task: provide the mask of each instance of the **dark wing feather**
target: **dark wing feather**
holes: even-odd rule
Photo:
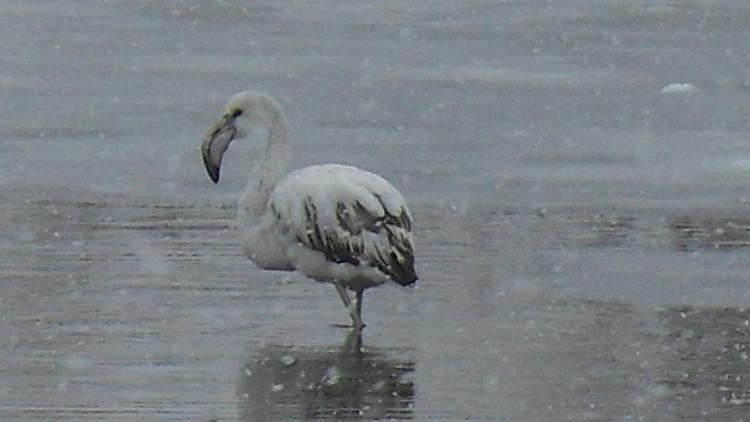
[[[373,233],[385,238],[388,248],[375,248],[375,255],[368,260],[370,264],[375,266],[382,272],[386,273],[395,281],[403,285],[413,284],[417,279],[414,267],[413,245],[411,239],[411,219],[406,209],[402,207],[396,215],[389,213],[385,204],[379,195],[373,194],[382,208],[383,216],[373,215],[359,200],[350,207],[343,203],[337,203],[337,219],[341,227],[353,236],[361,236],[363,232]]]
[[[414,254],[410,230],[411,220],[407,210],[403,208],[395,215],[388,212],[386,207],[379,195],[374,195],[382,209],[375,212],[367,209],[359,200],[352,203],[340,202],[336,204],[336,227],[327,227],[321,223],[318,214],[318,208],[312,198],[308,197],[304,200],[305,224],[304,232],[297,233],[297,240],[311,248],[324,253],[328,261],[336,263],[346,263],[354,265],[368,265],[376,268],[401,285],[411,285],[418,279],[414,267]]]

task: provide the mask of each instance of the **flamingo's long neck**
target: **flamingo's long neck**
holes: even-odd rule
[[[268,141],[265,152],[260,159],[259,164],[256,168],[256,174],[251,176],[240,199],[238,210],[240,218],[245,219],[244,224],[254,224],[258,222],[260,216],[264,213],[270,194],[280,180],[289,170],[291,159],[290,132],[286,117],[277,105],[272,111],[273,117],[268,128]]]

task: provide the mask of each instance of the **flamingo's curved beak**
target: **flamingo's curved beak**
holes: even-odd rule
[[[206,170],[209,176],[214,183],[218,183],[220,176],[220,169],[223,156],[230,143],[237,134],[237,128],[235,124],[235,118],[228,114],[224,114],[211,126],[204,138],[201,149],[203,159]]]

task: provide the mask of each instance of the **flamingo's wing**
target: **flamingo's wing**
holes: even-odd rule
[[[360,267],[370,267],[376,269],[401,285],[411,285],[418,279],[415,271],[411,216],[401,194],[389,183],[377,175],[347,166],[328,165],[308,167],[291,173],[275,188],[268,205],[280,223],[300,244],[309,249],[323,253],[327,261],[333,263],[345,263]]]

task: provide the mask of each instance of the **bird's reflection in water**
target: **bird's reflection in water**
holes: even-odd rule
[[[414,377],[415,362],[401,358],[410,351],[368,349],[362,352],[349,337],[342,347],[314,348],[283,346],[269,346],[260,350],[252,356],[243,368],[239,385],[242,419],[248,421],[273,420],[310,420],[327,419],[334,420],[411,419],[415,392]],[[400,355],[396,360],[388,355]]]

